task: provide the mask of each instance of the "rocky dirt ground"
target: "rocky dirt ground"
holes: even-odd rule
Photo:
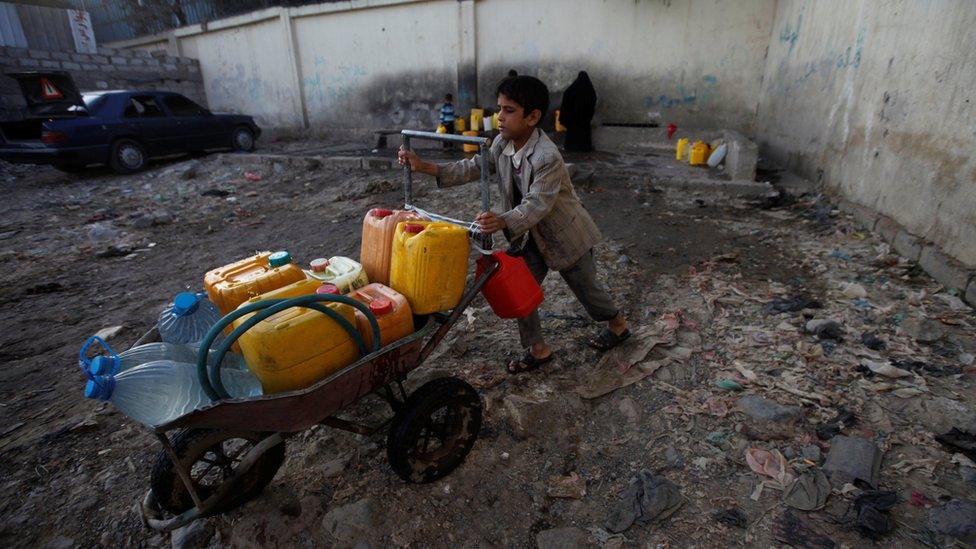
[[[298,171],[278,164],[225,163],[209,157],[160,163],[144,174],[122,177],[99,170],[71,177],[45,168],[2,165],[0,317],[0,539],[6,546],[334,546],[514,547],[915,546],[947,546],[976,541],[976,466],[972,463],[976,422],[974,313],[965,304],[816,197],[756,204],[709,195],[660,192],[652,170],[641,179],[602,170],[579,182],[579,192],[607,238],[596,250],[599,272],[632,321],[636,337],[604,357],[584,346],[584,337],[596,330],[557,275],[546,280],[543,318],[559,358],[539,371],[511,378],[502,363],[518,347],[514,325],[496,319],[483,301],[477,301],[428,363],[410,377],[409,388],[443,375],[456,375],[478,388],[485,406],[485,425],[471,455],[456,472],[431,485],[406,485],[387,466],[384,434],[366,437],[319,427],[288,439],[287,461],[264,494],[236,511],[188,526],[172,536],[143,527],[138,510],[158,448],[152,435],[104,404],[82,398],[83,378],[76,365],[79,345],[98,329],[121,326],[109,343],[124,349],[152,326],[160,309],[178,291],[201,288],[203,272],[263,249],[287,249],[301,261],[334,254],[357,257],[361,218],[368,208],[402,203],[397,172]],[[439,191],[428,180],[420,185],[417,202],[433,210],[470,219],[476,212],[476,186]],[[380,419],[387,413],[381,400],[369,397],[348,412],[350,417]]]

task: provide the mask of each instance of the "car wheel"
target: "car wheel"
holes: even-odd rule
[[[118,173],[123,174],[129,174],[138,172],[145,168],[148,163],[148,157],[145,148],[137,141],[130,139],[120,139],[113,144],[109,163],[111,168]]]
[[[242,126],[235,129],[232,138],[232,146],[233,150],[243,152],[250,152],[254,150],[255,146],[255,139],[253,131],[251,129]]]

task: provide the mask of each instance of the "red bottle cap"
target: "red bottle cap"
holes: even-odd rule
[[[418,234],[424,230],[425,226],[421,225],[411,224],[406,224],[403,231],[412,234]]]
[[[391,300],[384,298],[377,298],[369,303],[370,310],[376,315],[382,315],[394,311],[394,305]]]
[[[318,258],[311,261],[310,264],[311,270],[314,272],[324,272],[330,264],[329,259]]]
[[[340,295],[340,292],[337,286],[333,284],[327,283],[317,288],[316,293],[317,294]]]
[[[368,215],[379,218],[384,218],[393,214],[393,210],[381,208],[375,208],[370,211]]]

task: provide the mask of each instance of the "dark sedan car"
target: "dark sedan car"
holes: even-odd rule
[[[212,113],[180,94],[160,91],[112,91],[79,93],[68,72],[23,72],[6,74],[18,81],[27,103],[29,116],[22,120],[0,123],[0,159],[15,163],[49,164],[64,171],[77,171],[93,164],[106,164],[119,173],[133,173],[145,168],[150,158],[217,149],[252,151],[260,131],[251,116]]]

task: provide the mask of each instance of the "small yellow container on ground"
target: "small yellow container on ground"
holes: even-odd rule
[[[699,165],[703,165],[707,163],[707,159],[710,152],[710,148],[708,144],[700,140],[695,142],[692,146],[690,154],[690,164],[695,166]]]
[[[688,158],[689,146],[689,138],[681,138],[677,141],[676,150],[676,160],[680,161],[684,161]]]
[[[410,308],[415,316],[453,309],[460,300],[466,279],[470,244],[467,230],[449,223],[426,221],[407,221],[398,224],[394,235],[391,265],[390,286],[407,298]]]
[[[479,108],[475,108],[471,110],[470,117],[470,130],[477,131],[482,130],[482,124],[484,116],[484,109]]]
[[[480,147],[474,144],[463,144],[463,152],[467,152],[476,153],[478,152]],[[462,135],[473,137],[477,137],[479,132],[477,131],[465,131]]]
[[[454,125],[455,133],[463,133],[466,129],[466,122],[464,118],[455,118]]]

